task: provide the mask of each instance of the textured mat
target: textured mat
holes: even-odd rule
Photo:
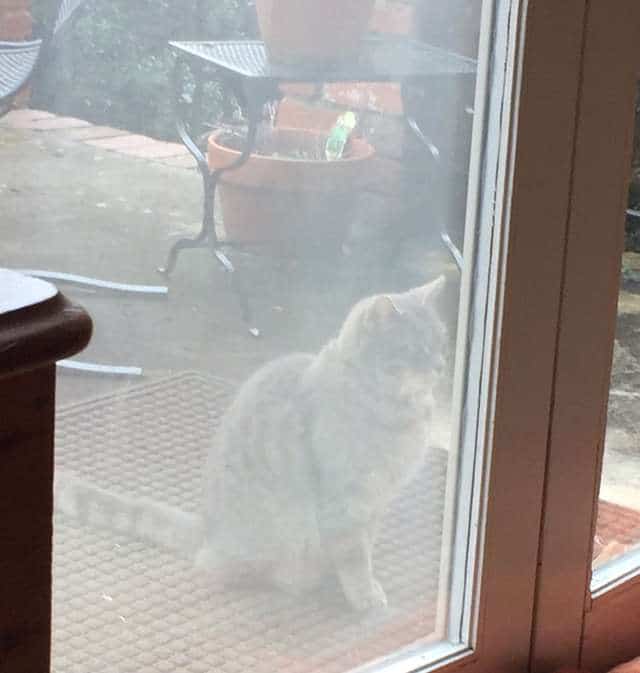
[[[389,609],[364,621],[349,610],[337,586],[297,599],[272,590],[220,591],[208,584],[205,576],[165,551],[105,530],[86,528],[59,514],[55,519],[53,673],[244,672],[339,673],[427,637],[433,630],[438,584],[446,461],[444,452],[433,452],[421,474],[395,502],[384,521],[374,553],[375,571],[389,598]],[[234,390],[227,382],[188,373],[153,384],[131,389],[122,394],[60,409],[57,419],[57,466],[80,474],[103,487],[157,499],[191,510],[197,507],[201,468],[212,433]]]

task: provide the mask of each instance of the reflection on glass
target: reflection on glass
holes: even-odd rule
[[[634,158],[625,231],[625,248],[622,259],[621,278],[610,390],[604,460],[594,552],[594,567],[598,567],[640,547],[640,144],[640,109],[637,109]]]
[[[95,317],[95,337],[81,359],[103,367],[97,371],[60,369],[57,427],[53,670],[62,673],[96,671],[345,671],[407,648],[448,639],[447,623],[460,622],[462,582],[450,563],[468,552],[450,548],[462,516],[454,518],[458,501],[456,468],[473,464],[473,446],[457,446],[463,404],[453,402],[452,380],[466,381],[464,345],[473,335],[456,335],[462,275],[474,264],[464,245],[468,179],[474,118],[486,101],[475,101],[481,2],[339,2],[260,3],[253,21],[238,2],[187,3],[179,12],[163,5],[142,16],[137,3],[97,2],[79,9],[33,89],[30,110],[11,113],[0,125],[0,190],[8,220],[4,242],[11,265],[145,286],[168,284],[168,295],[148,287],[110,288],[91,282],[63,287]],[[50,3],[33,1],[37,24],[47,25]],[[168,40],[212,40],[208,45],[168,48]],[[181,145],[173,128],[174,112],[185,124]],[[260,29],[267,47],[244,41]],[[172,92],[168,84],[177,53],[181,55]],[[359,41],[367,30],[377,41]]]

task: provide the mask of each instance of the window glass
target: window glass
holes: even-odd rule
[[[275,0],[166,3],[94,0],[59,4],[51,0],[32,0],[33,34],[47,36],[40,69],[11,112],[0,120],[0,180],[7,265],[54,281],[93,316],[96,330],[88,350],[59,366],[56,441],[53,668],[57,673],[172,671],[343,671],[395,661],[406,671],[433,660],[448,647],[469,647],[473,637],[480,499],[485,354],[490,347],[489,269],[498,131],[491,112],[501,108],[503,63],[494,39],[493,3],[468,0],[413,2],[406,0]]]

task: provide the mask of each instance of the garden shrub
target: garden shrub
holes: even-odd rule
[[[34,86],[32,105],[57,113],[71,115],[99,124],[109,125],[160,138],[171,139],[175,138],[171,77],[175,59],[167,44],[169,40],[232,39],[246,33],[247,0],[87,0],[58,38],[52,59],[43,68]],[[210,84],[205,88],[203,104],[206,119],[212,121],[219,117],[228,100],[216,85]],[[36,31],[50,24],[60,0],[32,0]]]

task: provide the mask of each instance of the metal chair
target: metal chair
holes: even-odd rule
[[[84,0],[62,0],[55,20],[52,27],[45,36],[35,40],[10,42],[0,41],[0,117],[10,111],[17,95],[29,82],[38,68],[39,64],[46,60],[48,52],[58,34],[77,9],[81,6]]]
[[[76,10],[81,6],[84,0],[62,0],[56,17],[51,29],[42,38],[26,41],[8,42],[0,40],[0,118],[11,110],[16,97],[34,76],[38,68],[47,61],[55,40]],[[22,269],[18,271],[27,275],[55,281],[105,289],[109,291],[156,295],[167,295],[167,288],[160,286],[147,286],[123,284],[83,277],[73,274],[40,270]],[[142,375],[142,369],[138,367],[104,365],[73,360],[61,360],[57,364],[62,367],[101,374],[135,376]]]

